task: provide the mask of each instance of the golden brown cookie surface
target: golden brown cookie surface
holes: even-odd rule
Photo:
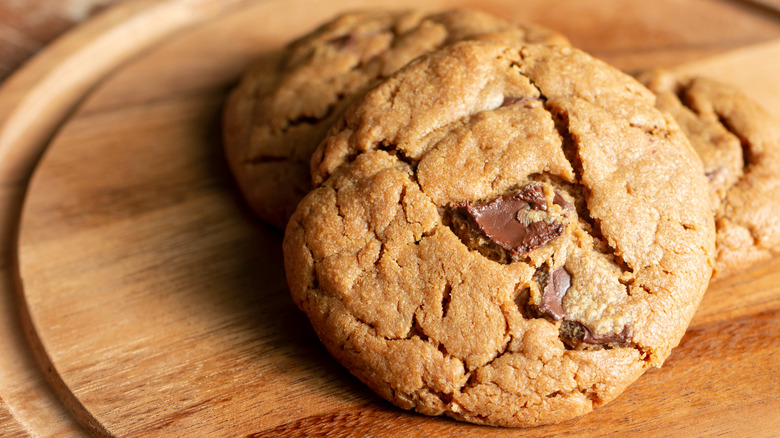
[[[245,198],[259,217],[282,229],[299,201],[311,188],[309,173],[309,158],[329,127],[355,97],[421,54],[464,39],[480,39],[513,42],[568,43],[561,35],[538,26],[511,23],[481,12],[470,10],[455,10],[433,14],[411,11],[389,11],[355,12],[338,17],[310,34],[292,43],[280,52],[260,61],[245,75],[227,102],[224,118],[224,134],[226,154],[232,171]]]
[[[556,422],[580,415],[613,399],[648,367],[660,365],[680,339],[709,281],[714,234],[705,178],[700,162],[676,123],[653,108],[654,95],[630,77],[570,47],[520,46],[474,42],[457,44],[418,59],[365,95],[338,120],[312,158],[313,181],[319,186],[302,201],[288,224],[284,245],[287,275],[293,299],[305,311],[329,352],[380,395],[401,407],[482,424],[524,426]]]
[[[713,276],[720,279],[780,253],[780,124],[755,102],[733,87],[704,77],[683,78],[666,71],[651,71],[638,76],[657,96],[657,108],[670,113],[678,122],[703,162],[705,173],[709,180],[711,202],[716,224],[716,253]]]

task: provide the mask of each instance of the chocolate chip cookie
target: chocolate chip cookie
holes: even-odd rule
[[[709,180],[711,205],[716,221],[716,252],[713,276],[721,278],[780,253],[780,124],[755,102],[733,87],[704,77],[681,77],[667,71],[657,70],[640,74],[639,79],[658,95],[656,106],[672,115],[677,120],[703,162],[705,174]]]
[[[571,47],[462,42],[419,58],[356,101],[331,130],[312,157],[312,178],[318,187],[303,199],[287,225],[284,243],[285,266],[291,293],[332,355],[381,396],[403,408],[482,424],[524,426],[557,422],[583,414],[615,398],[648,368],[661,365],[683,334],[710,279],[714,229],[702,164],[675,122],[654,108],[654,95],[629,76]]]
[[[515,24],[475,10],[455,10],[430,15],[417,11],[382,11],[350,13],[337,18],[291,44],[284,49],[261,60],[247,72],[227,102],[224,115],[224,143],[229,164],[243,195],[259,217],[282,229],[301,198],[310,190],[309,161],[311,154],[327,130],[354,98],[419,55],[463,39],[481,39],[513,42],[568,43],[561,35],[538,26]]]

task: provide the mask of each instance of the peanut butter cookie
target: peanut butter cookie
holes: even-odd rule
[[[228,100],[224,114],[224,144],[228,161],[240,189],[248,203],[260,218],[282,229],[301,198],[310,190],[309,161],[311,154],[327,130],[354,98],[420,55],[460,40],[469,39],[566,44],[567,40],[559,34],[535,25],[512,23],[475,10],[454,10],[429,15],[418,11],[380,11],[351,13],[338,17],[280,51],[261,60],[247,72]]]
[[[639,79],[658,95],[656,107],[668,112],[677,120],[703,162],[705,174],[709,180],[711,204],[715,217],[716,229],[716,252],[713,276],[722,278],[780,253],[780,124],[755,102],[734,87],[705,77],[682,77],[667,71],[658,70],[640,74]]]
[[[709,282],[715,229],[708,202],[707,181],[699,159],[674,120],[654,108],[654,95],[632,78],[576,49],[563,46],[516,46],[486,42],[462,42],[421,57],[360,98],[333,127],[312,157],[312,178],[317,187],[299,205],[287,226],[284,243],[285,266],[291,293],[332,355],[377,393],[402,408],[481,424],[527,426],[557,422],[581,415],[612,400],[649,367],[660,366],[680,340]]]

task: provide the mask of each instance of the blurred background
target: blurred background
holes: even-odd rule
[[[113,4],[122,0],[0,0],[0,82],[27,59],[51,41],[71,27]]]
[[[693,60],[780,37],[780,0],[659,0],[643,3],[627,0],[602,0],[595,2],[580,0],[559,0],[559,7],[550,8],[548,0],[523,0],[522,14],[524,21],[531,20],[564,32],[575,45],[629,72],[648,64],[667,65],[670,53],[676,63]],[[131,0],[0,0],[0,83],[26,60],[70,28],[115,4]],[[354,9],[356,4],[373,5],[370,1],[363,2],[345,0],[343,8]],[[481,9],[501,15],[501,11],[491,11],[494,2],[486,1],[479,5]],[[462,0],[452,0],[451,7],[475,3]],[[581,17],[598,16],[600,20],[572,19],[572,15]],[[561,9],[574,13],[560,14]]]

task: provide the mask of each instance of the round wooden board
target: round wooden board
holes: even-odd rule
[[[360,7],[422,7],[433,10],[456,6],[473,6],[517,20],[541,22],[568,35],[574,44],[628,71],[654,65],[675,65],[780,36],[780,20],[734,3],[713,0],[640,2],[560,0],[553,9],[547,0],[425,1],[333,1],[289,0],[245,2],[237,9],[168,38],[114,73],[67,119],[36,168],[24,205],[18,249],[22,283],[20,306],[33,349],[62,401],[91,432],[108,436],[259,436],[322,432],[404,436],[429,434],[597,436],[612,435],[693,436],[734,435],[768,436],[780,427],[778,344],[780,329],[780,259],[712,286],[685,339],[662,369],[650,371],[614,402],[592,414],[558,425],[526,430],[483,428],[401,411],[374,396],[330,358],[288,296],[283,272],[280,233],[255,220],[239,199],[221,154],[219,137],[221,105],[227,92],[248,62],[344,10]]]

